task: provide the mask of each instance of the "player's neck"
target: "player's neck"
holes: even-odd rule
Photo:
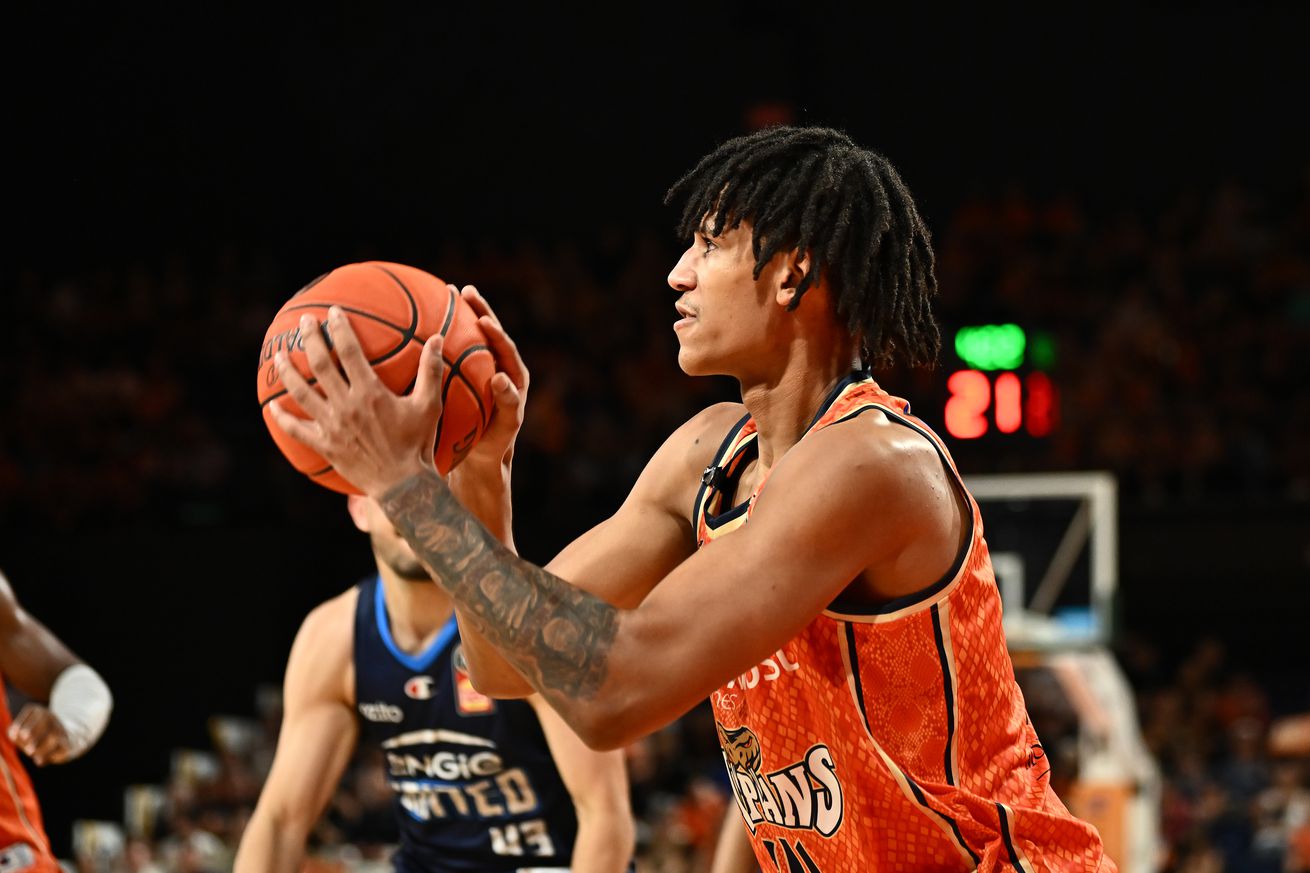
[[[832,355],[830,351],[818,361],[802,347],[773,372],[750,380],[741,379],[742,400],[757,428],[760,466],[768,471],[779,458],[801,439],[821,404],[837,383],[853,370],[853,354]]]
[[[453,608],[449,596],[434,583],[408,580],[400,577],[388,567],[380,564],[379,571],[391,634],[396,644],[402,650],[410,653],[423,652],[450,618]]]

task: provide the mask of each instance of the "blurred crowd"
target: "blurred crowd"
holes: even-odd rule
[[[1167,852],[1163,869],[1180,873],[1302,873],[1310,870],[1310,712],[1310,685],[1304,672],[1294,675],[1291,687],[1277,689],[1234,664],[1224,646],[1214,639],[1204,639],[1173,667],[1165,664],[1157,645],[1137,637],[1121,645],[1120,658],[1135,691],[1143,735],[1164,776],[1161,821]],[[1294,708],[1304,714],[1277,720]]]
[[[1117,473],[1127,496],[1151,502],[1248,495],[1305,501],[1310,495],[1310,393],[1298,355],[1310,346],[1310,179],[1274,191],[1232,183],[1180,193],[1157,208],[1112,209],[1070,196],[1039,197],[1017,190],[966,199],[949,215],[935,217],[946,348],[938,371],[878,373],[887,388],[917,401],[916,411],[939,429],[944,373],[960,365],[949,348],[953,327],[1010,321],[1053,335],[1060,424],[1049,440],[956,441],[955,450],[967,470],[1109,469]],[[290,293],[330,265],[318,264],[295,276],[285,262],[232,245],[220,252],[68,273],[25,269],[10,278],[11,322],[22,326],[1,348],[0,520],[69,529],[82,521],[205,524],[268,512],[271,482],[291,501],[299,484],[272,448],[255,406],[255,355],[274,312]],[[707,401],[733,396],[732,384],[683,377],[676,369],[673,298],[664,280],[678,252],[675,240],[615,223],[585,241],[449,240],[421,264],[453,282],[479,284],[518,340],[535,378],[517,486],[521,495],[561,494],[586,517],[615,506],[659,439]],[[541,541],[553,541],[551,525],[577,530],[565,512],[541,519]]]

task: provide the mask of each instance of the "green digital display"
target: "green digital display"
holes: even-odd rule
[[[955,336],[955,350],[960,359],[974,369],[984,371],[1016,369],[1022,365],[1027,345],[1027,338],[1024,330],[1016,324],[1000,324],[963,327],[958,330]]]

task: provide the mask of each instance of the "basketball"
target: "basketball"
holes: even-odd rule
[[[304,419],[304,411],[286,393],[273,359],[279,350],[287,351],[294,366],[314,385],[298,320],[307,312],[319,320],[325,332],[329,306],[338,305],[345,311],[367,359],[382,382],[397,393],[407,393],[414,385],[423,344],[433,333],[443,335],[442,416],[438,424],[434,463],[443,476],[474,446],[488,424],[492,411],[491,381],[496,364],[473,310],[448,283],[422,270],[395,263],[372,261],[341,266],[309,283],[282,306],[267,331],[259,356],[258,397],[265,423],[278,447],[295,468],[326,488],[345,493],[358,493],[321,455],[287,435],[273,419],[270,404],[280,401],[286,410]]]

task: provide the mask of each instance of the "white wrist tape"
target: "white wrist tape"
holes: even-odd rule
[[[65,669],[55,681],[50,696],[49,711],[59,719],[69,739],[69,760],[78,757],[87,751],[99,738],[107,725],[113,705],[112,694],[103,679],[92,669],[84,664],[75,664]]]

